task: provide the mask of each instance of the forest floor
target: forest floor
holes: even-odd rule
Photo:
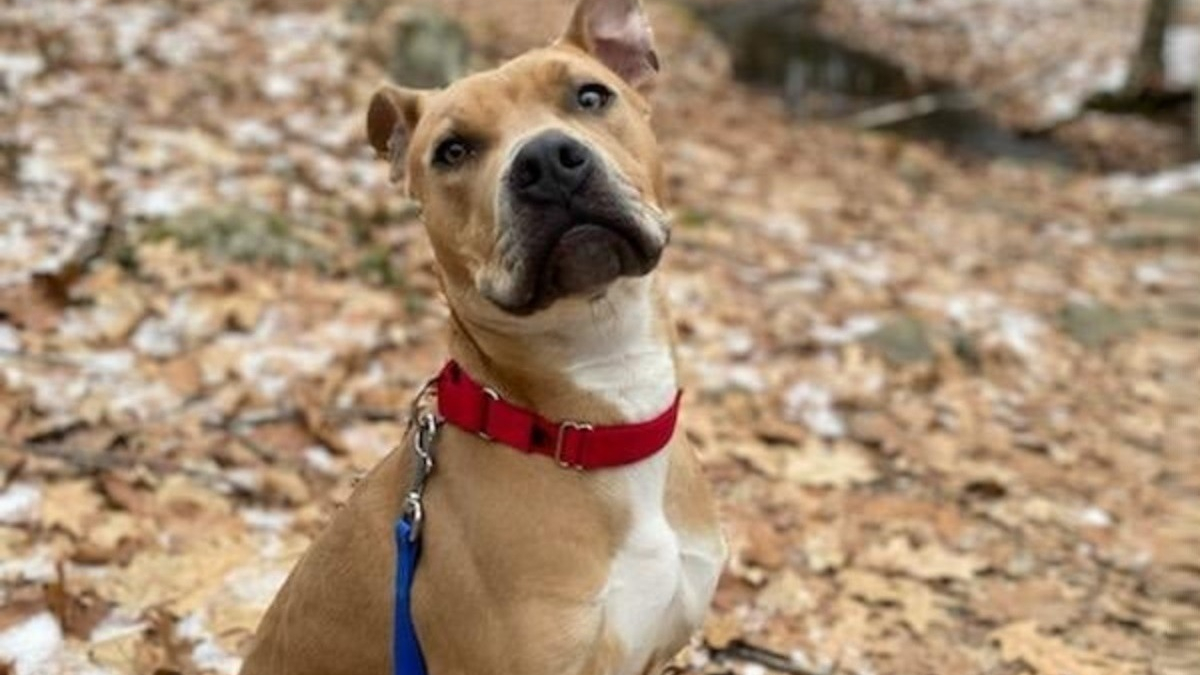
[[[1161,182],[1109,178],[1051,167],[956,159],[924,144],[790,119],[773,97],[734,84],[722,46],[677,9],[653,5],[666,75],[655,97],[675,213],[675,237],[662,276],[679,331],[687,391],[685,426],[718,490],[732,554],[708,625],[678,666],[685,673],[1192,675],[1200,672],[1200,300],[1200,196],[1162,195]],[[400,440],[407,400],[444,357],[444,313],[420,223],[362,140],[363,110],[384,75],[385,26],[335,2],[21,0],[0,10],[0,673],[232,673],[261,613],[292,564],[357,478]],[[551,38],[567,3],[451,0],[443,4],[469,28],[481,66]]]

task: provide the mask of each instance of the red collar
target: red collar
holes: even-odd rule
[[[583,470],[617,467],[634,463],[652,456],[668,444],[675,430],[681,395],[677,394],[671,406],[652,420],[641,423],[601,426],[572,421],[552,422],[532,411],[518,407],[502,399],[496,392],[477,383],[454,361],[449,361],[435,380],[439,415],[447,422],[465,431],[525,452],[553,457],[562,467]]]

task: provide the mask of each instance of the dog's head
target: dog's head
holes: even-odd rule
[[[623,278],[645,276],[655,268],[669,236],[661,206],[662,174],[659,152],[650,125],[646,93],[659,69],[649,26],[639,0],[580,0],[566,33],[550,47],[529,52],[496,69],[468,77],[438,91],[417,91],[386,86],[373,97],[368,114],[367,133],[377,152],[391,162],[393,180],[405,179],[410,195],[422,204],[426,224],[452,305],[501,317],[523,316],[601,297]]]

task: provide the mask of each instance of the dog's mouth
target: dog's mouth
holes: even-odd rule
[[[510,287],[512,293],[506,298],[492,297],[493,301],[509,313],[527,315],[548,307],[556,301],[567,297],[600,298],[614,281],[620,278],[646,275],[656,268],[664,247],[639,219],[626,208],[606,208],[613,200],[601,200],[599,204],[581,208],[540,208],[514,214],[516,222],[511,224],[522,232],[515,253],[520,261]]]

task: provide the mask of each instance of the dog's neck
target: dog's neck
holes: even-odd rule
[[[451,306],[451,355],[477,380],[494,389],[509,401],[533,409],[546,418],[604,424],[626,423],[647,420],[668,408],[678,388],[671,325],[651,279],[634,279],[621,281],[602,299],[590,302],[574,301],[567,307],[554,307],[544,311],[572,312],[571,321],[510,321],[501,326],[481,322]]]

